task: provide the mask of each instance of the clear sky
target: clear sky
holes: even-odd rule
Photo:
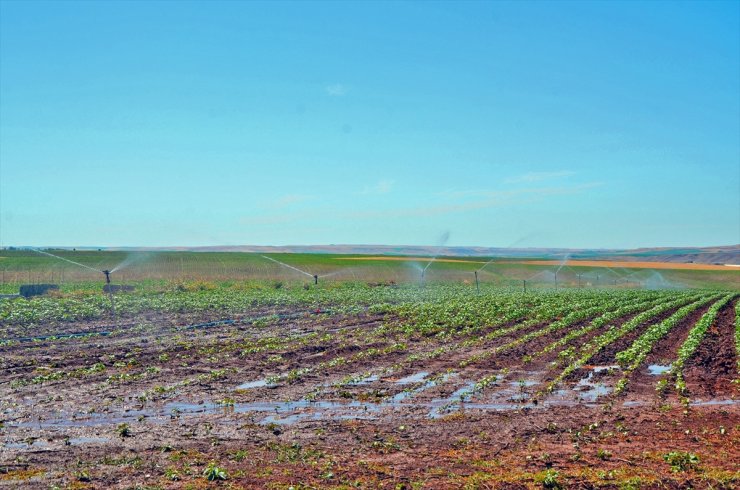
[[[365,2],[291,3],[150,1],[46,2],[0,0],[0,245],[133,246],[252,244],[434,244],[449,231],[449,245],[587,247],[685,246],[740,244],[740,2],[471,2],[433,3]]]

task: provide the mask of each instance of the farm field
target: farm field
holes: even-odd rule
[[[538,288],[526,290],[483,282],[479,290],[464,281],[395,284],[390,282],[198,280],[193,279],[136,281],[136,291],[115,296],[116,317],[98,283],[70,283],[48,296],[0,301],[0,488],[206,488],[213,486],[248,488],[734,488],[740,483],[740,420],[739,391],[740,303],[737,289]]]

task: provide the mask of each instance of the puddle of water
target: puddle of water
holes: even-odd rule
[[[594,373],[599,372],[594,369],[589,373],[587,377],[580,379],[572,391],[578,392],[578,397],[587,401],[594,401],[599,397],[610,393],[613,389],[613,388],[593,380]],[[610,368],[606,366],[604,370],[608,370]]]
[[[24,450],[36,448],[45,448],[49,446],[49,444],[46,440],[40,439],[35,439],[28,442],[24,441],[12,442],[7,442],[3,444],[3,448],[8,449]]]
[[[655,376],[659,376],[664,374],[670,371],[672,365],[663,365],[653,364],[648,366],[648,374]]]
[[[736,405],[740,404],[740,399],[719,399],[703,400],[697,399],[689,403],[690,406],[711,406],[732,405]]]
[[[259,380],[251,381],[243,383],[236,387],[237,390],[246,390],[254,388],[262,387],[267,386],[267,381],[266,379],[263,379]]]
[[[66,441],[71,445],[75,445],[96,444],[103,444],[109,442],[110,440],[109,438],[101,437],[77,437],[75,438],[71,438]]]
[[[367,377],[363,378],[347,383],[347,386],[357,386],[370,384],[379,380],[379,376],[377,375],[372,375]]]
[[[405,377],[395,380],[395,384],[411,384],[420,382],[424,380],[429,374],[428,372],[424,371],[418,372]]]
[[[595,373],[607,372],[611,370],[619,370],[622,368],[618,365],[604,365],[602,366],[590,366],[591,370]]]
[[[472,390],[475,385],[473,381],[467,381],[465,385],[459,388],[446,398],[436,399],[432,400],[431,404],[432,408],[428,415],[431,418],[438,418],[443,416],[450,412],[457,410],[457,408],[462,402],[461,397]]]
[[[637,400],[629,400],[631,401],[626,401],[623,403],[623,407],[632,407],[643,406],[645,403],[641,401]]]
[[[429,380],[420,386],[414,389],[401,391],[392,397],[387,403],[395,407],[399,406],[402,401],[421,392],[429,389],[433,387],[446,382],[451,377],[456,375],[456,373],[447,373],[436,379]],[[428,373],[421,372],[411,376],[416,376],[423,373],[425,377]],[[401,379],[396,383],[405,384],[407,383],[401,383]],[[406,378],[412,378],[410,376]]]
[[[533,386],[538,384],[538,381],[536,381],[528,379],[521,379],[523,380],[515,381],[510,381],[509,384],[512,387],[519,389],[520,387],[524,387],[524,388]]]
[[[619,365],[607,365],[599,366],[587,365],[582,368],[589,371],[587,376],[579,380],[572,388],[564,387],[557,390],[552,394],[549,401],[551,406],[555,404],[559,405],[578,404],[581,402],[594,402],[600,397],[609,394],[614,388],[596,380],[598,374],[620,369]]]

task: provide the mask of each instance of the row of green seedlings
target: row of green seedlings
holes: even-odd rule
[[[482,296],[470,297],[469,295],[444,297],[437,301],[419,304],[401,304],[394,310],[403,320],[399,327],[407,330],[409,334],[418,333],[428,336],[436,335],[443,337],[472,333],[483,327],[491,327],[511,321],[519,321],[532,315],[532,311],[542,311],[543,307],[551,305],[554,296],[544,294],[528,296],[505,294],[494,296]]]
[[[682,296],[674,300],[657,305],[648,310],[638,314],[620,326],[613,326],[604,333],[581,346],[576,358],[562,370],[546,388],[546,392],[553,392],[561,382],[571,374],[585,365],[597,354],[609,345],[635,330],[642,325],[667,312],[685,305],[694,301],[690,306],[692,310],[709,301],[700,296],[692,295],[690,296]]]
[[[587,319],[601,313],[602,314],[617,310],[619,307],[619,300],[614,300],[589,308],[581,308],[576,305],[573,307],[576,309],[564,317],[542,328],[529,333],[507,343],[492,349],[474,355],[460,362],[459,367],[466,367],[504,352],[524,344],[536,338],[565,329],[576,323]]]
[[[458,285],[436,285],[420,294],[417,287],[378,288],[357,284],[344,285],[340,287],[312,289],[308,292],[300,288],[280,288],[242,287],[236,284],[231,287],[216,287],[205,290],[181,290],[169,288],[153,290],[148,289],[118,296],[116,302],[116,309],[119,315],[129,316],[145,312],[156,311],[179,313],[203,312],[217,310],[228,314],[241,312],[258,307],[315,307],[330,306],[350,313],[356,310],[357,305],[415,303],[433,300],[456,294],[470,294],[469,288]],[[29,326],[54,320],[69,321],[100,318],[109,315],[109,298],[101,293],[89,293],[68,295],[59,298],[44,297],[0,303],[0,319],[3,323]]]
[[[411,354],[401,361],[397,363],[379,370],[372,370],[356,375],[349,375],[332,386],[338,388],[357,383],[372,376],[386,376],[399,371],[418,361],[426,361],[438,358],[448,353],[478,345],[526,328],[560,317],[572,309],[573,304],[566,304],[554,305],[550,303],[543,303],[534,312],[534,317],[520,322],[509,328],[495,330],[491,333],[463,341],[446,344],[429,351]],[[485,330],[499,326],[512,321],[509,315],[494,321],[492,325],[486,325]],[[477,333],[484,329],[482,325],[477,328],[470,328],[458,331],[469,335]],[[527,311],[517,310],[514,317],[520,321]],[[602,300],[592,300],[593,304]],[[556,297],[550,297],[551,302]],[[531,309],[528,313],[532,315]]]
[[[582,320],[584,313],[589,316],[595,312],[602,311],[604,306],[602,297],[592,302],[601,302],[597,306],[574,312],[545,328],[519,338],[496,349],[494,353],[500,353],[524,343],[531,339],[568,326],[574,322]],[[557,318],[575,307],[571,304],[566,305],[560,305],[560,308],[547,308],[537,314],[535,318],[509,328],[495,331],[488,335],[483,336],[460,343],[458,347],[467,347],[488,341],[537,323],[541,323],[543,318]],[[487,376],[475,383],[472,389],[465,392],[465,396],[469,397],[492,385],[495,380],[496,376]],[[357,382],[374,374],[372,371],[359,376],[349,376],[333,386],[341,386]],[[406,363],[402,362],[385,369],[382,374],[387,375],[401,367]],[[607,306],[615,307],[621,302],[615,297]],[[428,354],[439,355],[447,351],[443,349],[436,349]],[[406,359],[419,360],[419,354],[415,354]],[[461,367],[468,365],[461,363]],[[644,300],[639,302],[644,305]]]
[[[20,342],[12,339],[4,340],[0,340],[0,347],[10,347],[22,344],[26,344],[24,348],[34,347],[41,344],[56,343],[71,343],[84,341],[94,337],[104,336],[109,337],[116,335],[120,335],[123,331],[119,330],[115,330],[107,333],[91,332],[86,334],[73,336],[59,335],[54,335],[43,338],[34,338],[29,341],[31,342]]]
[[[320,335],[316,332],[312,332],[306,335],[285,337],[281,338],[276,336],[259,339],[255,341],[247,341],[228,346],[224,346],[226,351],[239,350],[242,357],[286,350],[294,350],[309,345],[336,344],[338,340],[345,343],[353,331],[346,329],[331,334],[327,333]],[[340,357],[324,362],[312,368],[306,368],[296,369],[282,375],[273,376],[266,379],[267,384],[273,384],[282,380],[292,383],[314,371],[342,365],[393,351],[403,350],[405,346],[399,342],[383,349],[369,349],[350,358]],[[179,389],[197,382],[207,382],[211,380],[220,378],[222,376],[213,377],[208,374],[184,380],[165,386],[157,386],[143,393],[138,399],[149,400],[165,396],[170,396]],[[282,356],[275,354],[266,357],[267,361],[271,363],[282,361]],[[379,334],[372,332],[368,336],[381,338]],[[202,348],[200,354],[207,353]],[[226,373],[226,369],[216,371]],[[236,372],[234,369],[227,372]]]
[[[652,325],[637,339],[633,343],[630,347],[616,354],[615,358],[618,364],[622,367],[623,373],[621,378],[617,383],[615,387],[615,394],[619,394],[625,391],[629,383],[629,379],[633,371],[639,367],[647,357],[652,350],[655,343],[663,338],[675,327],[697,309],[709,302],[717,299],[717,295],[708,299],[680,308],[676,313],[659,323]]]
[[[382,348],[369,348],[348,357],[340,356],[320,363],[314,366],[296,369],[290,371],[287,373],[266,377],[267,384],[272,385],[277,384],[281,382],[294,383],[308,375],[314,373],[323,372],[329,369],[356,363],[359,361],[364,361],[396,352],[404,352],[407,348],[407,344],[401,342],[397,342]]]
[[[287,349],[294,350],[307,345],[317,345],[330,342],[334,337],[329,334],[319,335],[316,331],[302,336],[295,335],[283,337],[273,336],[252,340],[240,342],[230,348],[226,348],[225,352],[236,350],[240,351],[240,356],[245,357],[272,352],[281,352]],[[181,388],[197,383],[204,383],[223,378],[228,373],[237,373],[236,369],[217,369],[210,372],[167,385],[160,385],[147,390],[137,397],[141,400],[151,400],[173,396]],[[187,350],[192,346],[183,340],[181,347]],[[276,355],[266,357],[269,362],[280,357]],[[200,354],[205,353],[201,349]]]
[[[704,338],[707,331],[715,321],[720,310],[736,296],[733,294],[726,296],[713,304],[709,309],[694,326],[686,339],[679,349],[677,357],[673,363],[668,376],[675,378],[675,388],[680,395],[686,397],[686,385],[683,375],[683,371],[685,364],[691,357],[699,346]],[[667,385],[667,380],[663,380],[658,385],[658,392],[664,392]],[[661,385],[665,381],[666,386]]]
[[[41,385],[52,382],[72,378],[79,379],[85,377],[89,377],[105,371],[110,368],[100,361],[87,367],[83,367],[70,370],[54,370],[50,367],[37,367],[35,372],[44,372],[31,378],[21,379],[14,380],[11,384],[11,388],[17,388],[30,385]],[[124,360],[116,362],[111,366],[114,368],[122,368],[127,369],[139,365],[139,362],[135,359],[136,351],[126,353]],[[110,375],[105,381],[109,383],[115,383],[125,379],[130,379],[136,375],[126,373]],[[140,378],[160,372],[160,368],[151,367],[140,374]]]
[[[467,348],[477,346],[507,335],[518,332],[539,324],[550,322],[557,319],[557,321],[564,320],[568,315],[572,314],[574,309],[583,311],[587,309],[596,310],[604,304],[604,298],[595,298],[578,303],[573,303],[561,300],[556,304],[545,305],[540,311],[531,318],[521,322],[511,327],[494,331],[486,335],[464,342],[460,347]]]
[[[666,298],[661,298],[646,300],[638,297],[632,302],[624,305],[595,319],[590,323],[582,328],[570,331],[563,337],[546,346],[536,353],[525,355],[523,358],[523,362],[527,363],[565,346],[575,339],[605,327],[613,327],[612,323],[634,313],[639,313],[652,308],[663,302]],[[562,362],[562,360],[572,357],[573,349],[563,349],[558,354],[558,360]]]
[[[80,378],[92,375],[104,371],[107,367],[102,363],[96,363],[91,366],[84,368],[79,368],[69,371],[65,371],[61,370],[57,371],[51,371],[44,374],[40,374],[34,377],[29,380],[25,379],[21,379],[15,380],[10,384],[11,388],[17,388],[31,384],[42,384],[69,378]],[[49,368],[40,368],[38,369],[45,370]]]
[[[608,305],[611,309],[595,319],[588,325],[565,336],[534,355],[528,355],[524,356],[524,362],[529,362],[535,357],[543,354],[563,345],[569,341],[594,329],[602,327],[607,324],[637,311],[641,311],[654,304],[656,300],[645,301],[638,297],[633,304],[618,306],[619,302],[616,300]],[[553,330],[550,326],[527,335],[494,349],[495,353],[500,353],[523,344],[532,338],[554,331],[560,330],[569,326],[562,323],[558,323]],[[483,391],[487,387],[494,384],[496,376],[486,376],[474,384],[472,388],[461,395],[461,401]],[[571,318],[566,317],[559,322],[570,320],[568,324],[581,319],[579,315],[575,315]],[[577,335],[571,335],[575,332],[580,333]]]
[[[471,399],[472,397],[497,384],[500,379],[509,372],[506,368],[499,373],[486,376],[477,381],[467,390],[460,392],[456,400],[452,400],[439,408],[440,413],[450,412],[454,407]]]
[[[281,381],[294,382],[309,374],[352,363],[361,360],[382,355],[400,350],[398,346],[400,342],[383,349],[373,348],[348,358],[342,356],[323,362],[316,366],[296,369],[284,374],[272,376],[266,379],[268,384],[273,384]],[[492,335],[479,337],[471,341],[466,341],[462,347],[484,342],[491,338],[495,338],[539,322],[544,318],[558,316],[573,308],[573,304],[566,304],[567,297],[561,296],[545,297],[539,312],[534,319],[527,321],[508,329],[496,330]],[[443,346],[429,353],[415,354],[410,355],[407,361],[411,362],[424,358],[432,358],[441,355],[449,350]],[[344,385],[355,383],[373,375],[372,371],[348,377],[341,381],[338,385]],[[589,298],[587,305],[603,302],[603,294],[595,298]],[[385,368],[382,374],[388,374],[401,366],[403,361],[389,368]],[[469,328],[455,331],[461,333],[469,333],[477,328],[469,327]],[[520,316],[524,313],[521,309],[517,311],[516,316]],[[565,304],[553,305],[552,302],[560,302]],[[317,393],[309,393],[309,398]],[[461,347],[461,345],[457,344],[452,347]],[[552,306],[560,306],[559,309]],[[389,332],[396,329],[388,329]]]

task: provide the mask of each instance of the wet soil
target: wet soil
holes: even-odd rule
[[[669,366],[672,359],[676,359],[677,351],[686,339],[690,331],[698,320],[706,313],[712,303],[710,302],[694,311],[670,330],[666,336],[657,341],[641,366],[632,373],[628,389],[629,396],[638,395],[645,398],[656,397],[656,385],[660,377],[653,368],[652,373],[649,366]]]
[[[724,395],[730,395],[739,396],[738,385],[732,382],[738,378],[738,360],[735,345],[735,305],[736,301],[726,304],[719,313],[714,323],[709,327],[702,342],[695,353],[686,363],[684,367],[684,377],[690,397],[711,398]]]
[[[203,477],[209,463],[223,469],[232,488],[542,488],[548,475],[565,488],[686,488],[731,488],[739,484],[740,406],[724,391],[715,391],[714,404],[656,406],[654,391],[635,390],[627,400],[599,396],[599,384],[609,380],[609,369],[592,368],[581,376],[589,382],[566,383],[562,392],[534,401],[544,381],[563,368],[551,365],[557,351],[527,364],[521,357],[562,337],[574,326],[533,340],[526,348],[503,352],[492,363],[459,368],[459,360],[513,340],[514,336],[506,336],[467,350],[427,360],[406,362],[409,355],[422,355],[469,338],[409,338],[390,327],[397,319],[367,313],[319,315],[297,310],[282,310],[295,315],[263,323],[240,322],[193,330],[178,329],[179,316],[133,327],[112,336],[2,346],[0,390],[0,488],[205,488],[218,485]],[[699,377],[726,376],[729,354],[720,345],[732,338],[731,319],[724,309],[718,317],[716,339],[708,335],[691,365]],[[656,346],[655,358],[671,358],[699,311]],[[676,473],[663,458],[670,450],[695,453],[700,462]],[[497,379],[478,391],[465,395],[480,380],[495,374]],[[190,324],[220,316],[208,314],[186,318]],[[598,334],[591,332],[569,344],[576,345]],[[504,327],[492,327],[473,334],[472,338]],[[719,361],[708,360],[712,351],[720,352]],[[70,331],[89,326],[69,324]],[[523,329],[518,336],[544,326]],[[271,312],[257,309],[246,316]]]

